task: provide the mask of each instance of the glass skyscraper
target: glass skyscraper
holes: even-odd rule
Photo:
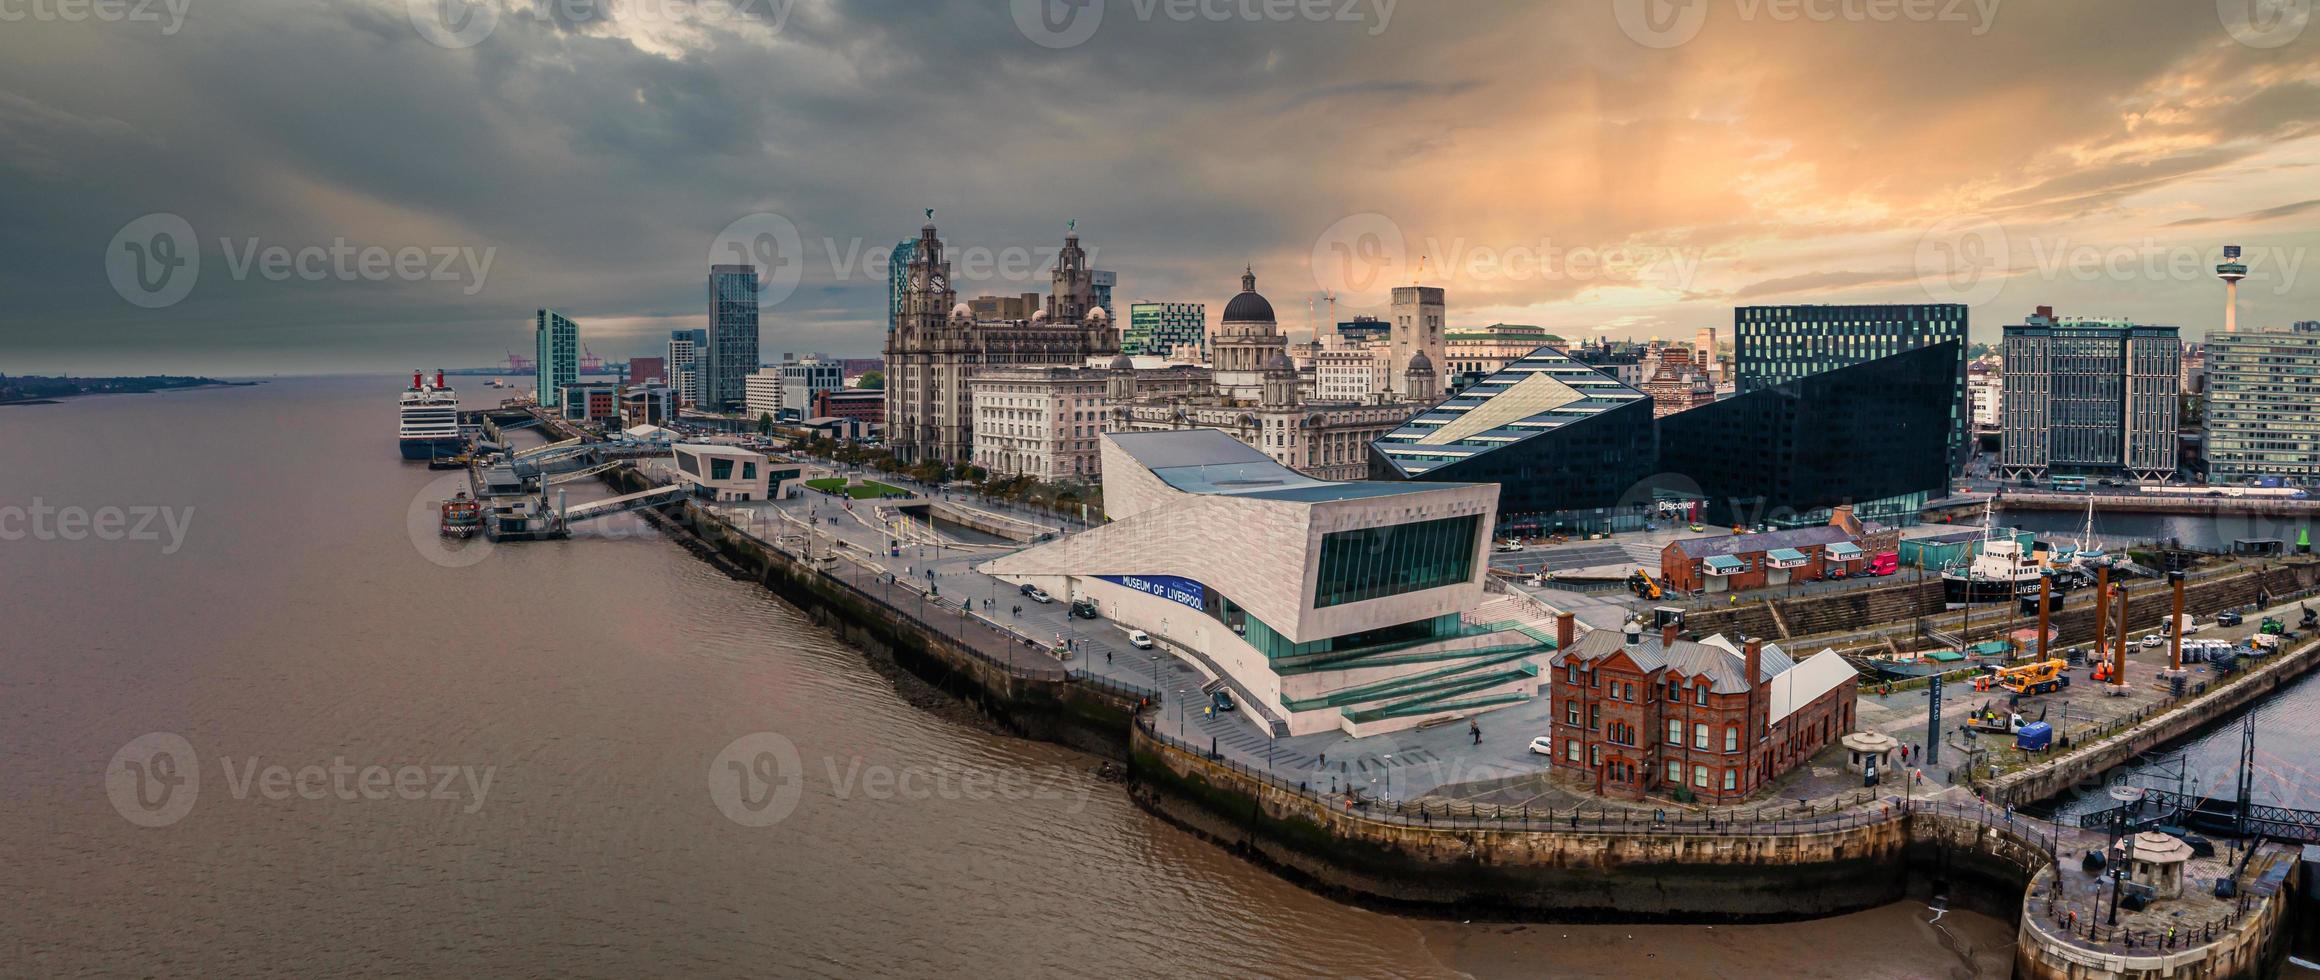
[[[672,330],[668,346],[668,379],[671,387],[675,389],[684,405],[689,407],[698,406],[701,400],[704,353],[708,349],[707,330],[698,328]]]
[[[551,310],[539,309],[535,317],[536,375],[537,401],[543,407],[558,407],[562,388],[577,383],[579,342],[575,322]]]
[[[709,348],[706,353],[701,404],[717,410],[742,402],[746,396],[744,378],[757,370],[759,359],[758,284],[755,267],[748,264],[713,264],[709,281]]]
[[[1205,356],[1207,345],[1205,305],[1201,303],[1177,303],[1139,302],[1131,305],[1129,324],[1122,337],[1122,352],[1131,355],[1168,356],[1181,346],[1196,349]]]
[[[890,254],[888,282],[889,314],[888,331],[893,332],[904,309],[904,302],[909,284],[909,267],[916,253],[916,240],[904,240],[894,248]]]
[[[2299,322],[2294,330],[2211,332],[2207,338],[2206,452],[2210,483],[2249,483],[2269,476],[2305,486],[2320,484],[2320,399],[2320,322]]]
[[[1736,307],[1734,335],[1736,392],[1746,394],[1819,373],[1940,344],[1956,341],[1955,392],[1950,410],[1953,419],[1948,458],[1951,470],[1960,469],[1970,454],[1971,422],[1967,391],[1968,308],[1962,304],[1889,304],[1881,305],[1813,305]]]

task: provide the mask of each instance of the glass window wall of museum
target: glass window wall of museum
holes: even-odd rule
[[[1315,595],[1316,609],[1456,584],[1471,578],[1478,544],[1479,515],[1469,515],[1324,534]]]

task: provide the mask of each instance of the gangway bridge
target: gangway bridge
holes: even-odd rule
[[[561,521],[565,527],[584,521],[673,502],[687,495],[690,489],[682,484],[664,486],[573,506],[561,512]]]

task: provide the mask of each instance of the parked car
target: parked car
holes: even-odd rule
[[[1026,583],[1019,587],[1019,594],[1027,597],[1038,591],[1034,585]]]
[[[2217,622],[2219,626],[2234,627],[2242,625],[2244,621],[2243,616],[2237,612],[2224,612],[2217,615]]]
[[[1093,600],[1083,596],[1074,599],[1071,605],[1070,612],[1073,617],[1094,620],[1100,618],[1099,611]]]
[[[1127,641],[1133,647],[1146,650],[1153,649],[1155,644],[1150,635],[1143,630],[1130,630],[1127,634]]]
[[[2167,644],[2167,639],[2163,634],[2153,633],[2143,637],[2139,644],[2145,648],[2155,648]]]
[[[1552,756],[1551,736],[1543,735],[1530,740],[1529,750],[1534,754],[1545,756]]]
[[[1518,542],[1510,541],[1500,541],[1495,546],[1494,551],[1501,553],[1505,553],[1520,552],[1524,550],[1524,546]]]
[[[1041,589],[1033,588],[1027,594],[1028,598],[1037,603],[1044,604],[1048,604],[1054,601],[1052,596]]]
[[[1230,711],[1235,710],[1236,705],[1228,690],[1220,689],[1212,696],[1212,705],[1216,711]]]

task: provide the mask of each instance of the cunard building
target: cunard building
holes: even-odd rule
[[[1068,234],[1055,266],[1046,306],[1026,320],[980,321],[958,300],[936,228],[930,220],[915,243],[885,348],[887,442],[904,463],[969,463],[974,453],[973,404],[969,380],[982,369],[1047,365],[1083,365],[1119,352],[1119,332],[1095,298],[1095,277],[1075,234]]]

